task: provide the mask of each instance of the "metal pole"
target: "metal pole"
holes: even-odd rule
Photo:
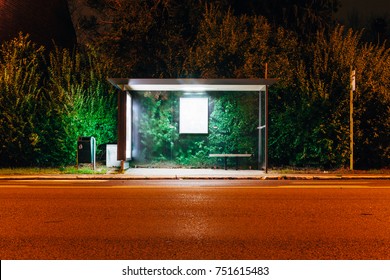
[[[93,169],[95,172],[96,168],[96,140],[93,136],[91,139],[92,142],[93,140]]]
[[[80,137],[78,137],[77,142],[76,157],[77,167],[77,171],[79,168],[79,144],[78,144]]]
[[[353,150],[354,146],[354,133],[353,114],[353,93],[355,89],[355,71],[354,71],[351,66],[350,77],[350,169],[351,171],[354,170],[354,154]]]
[[[268,173],[268,121],[268,85],[266,85],[265,100],[265,173]],[[268,63],[266,63],[265,66],[265,79],[269,78],[268,77]]]
[[[262,147],[262,141],[261,137],[262,133],[261,134],[262,126],[262,104],[261,100],[262,96],[261,95],[261,91],[259,91],[259,116],[258,133],[258,167],[259,171],[262,167],[261,164],[262,163],[261,159]]]

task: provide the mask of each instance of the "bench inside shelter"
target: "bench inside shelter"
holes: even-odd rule
[[[227,158],[235,158],[236,160],[236,170],[238,170],[238,159],[241,158],[248,158],[252,156],[252,154],[209,154],[209,157],[215,157],[224,158],[224,169],[227,170]]]

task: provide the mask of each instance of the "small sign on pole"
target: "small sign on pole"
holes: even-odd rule
[[[354,91],[356,90],[356,72],[354,69],[351,73],[351,90]]]

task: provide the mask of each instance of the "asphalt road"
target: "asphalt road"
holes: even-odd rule
[[[4,181],[0,182],[0,259],[203,259],[390,259],[390,180],[312,181],[267,181],[211,180],[191,181],[183,180],[161,181],[89,181],[85,180],[63,181],[28,181],[24,180]]]

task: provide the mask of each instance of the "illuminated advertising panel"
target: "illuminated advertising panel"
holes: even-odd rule
[[[180,99],[180,113],[179,134],[208,134],[208,115],[209,113],[208,98],[196,98],[184,97]]]

